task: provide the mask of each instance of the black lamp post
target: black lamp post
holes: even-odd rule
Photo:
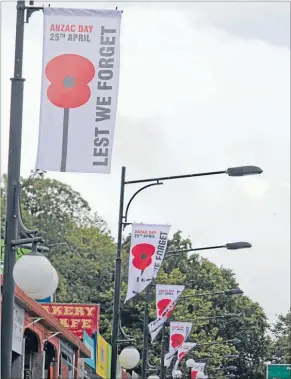
[[[117,349],[119,330],[120,299],[121,275],[121,261],[122,239],[122,231],[126,225],[128,225],[127,219],[129,208],[134,198],[142,191],[150,187],[158,185],[162,185],[164,181],[196,177],[226,174],[231,177],[237,177],[260,174],[264,171],[260,168],[255,166],[243,166],[239,167],[234,167],[224,170],[202,173],[171,176],[151,178],[127,181],[126,178],[126,168],[122,166],[119,209],[118,233],[117,242],[116,261],[115,265],[114,296],[112,332],[112,336],[111,343],[112,347],[111,368],[111,379],[116,379],[117,359]],[[146,184],[133,194],[125,209],[124,202],[125,186],[131,184]]]
[[[29,22],[29,19],[33,12],[43,9],[42,7],[33,7],[33,1],[29,1],[29,6],[25,6],[25,1],[17,1],[16,33],[15,42],[14,74],[11,80],[10,128],[9,135],[8,163],[7,180],[7,206],[6,211],[5,244],[2,309],[1,332],[1,378],[11,379],[12,348],[13,330],[14,306],[14,294],[15,286],[13,278],[13,270],[16,260],[16,254],[17,246],[22,245],[24,241],[27,243],[42,242],[41,238],[36,236],[37,231],[29,231],[23,224],[21,219],[20,204],[20,173],[22,130],[23,102],[24,79],[22,76],[23,56],[24,34],[24,24]],[[19,240],[20,235],[23,240]]]

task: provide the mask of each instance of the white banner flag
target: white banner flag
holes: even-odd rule
[[[185,287],[184,285],[172,285],[156,284],[156,304],[157,318],[152,322],[148,325],[149,331],[151,336],[153,342],[161,329],[163,324],[169,317],[173,311],[176,304],[179,298]]]
[[[180,346],[178,350],[178,354],[176,362],[173,368],[172,375],[174,378],[174,372],[178,370],[178,366],[179,364],[185,357],[197,344],[198,343],[186,342]]]
[[[129,258],[128,279],[128,288],[125,302],[144,290],[156,277],[161,266],[167,246],[167,242],[170,226],[168,225],[157,225],[133,224],[132,226],[131,245]]]
[[[114,10],[56,8],[50,7],[44,9],[43,50],[43,61],[39,137],[36,168],[40,170],[85,173],[110,173],[111,159],[117,107],[120,61],[120,35],[121,11]]]
[[[200,372],[204,372],[204,370],[206,363],[204,362],[205,363],[199,362],[195,362],[195,366],[191,369],[191,379],[196,379],[196,377],[199,371]]]
[[[169,367],[173,358],[173,357],[178,350],[179,347],[185,342],[189,335],[191,331],[192,327],[192,323],[186,322],[171,322],[170,325],[170,334],[169,347],[169,351],[165,356],[164,366]]]

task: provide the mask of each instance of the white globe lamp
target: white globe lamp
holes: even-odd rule
[[[57,289],[59,280],[58,275],[56,271],[47,258],[43,255],[37,252],[32,252],[22,256],[15,264],[13,271],[13,275],[15,283],[18,287],[30,297],[34,299],[43,299],[53,295]]]
[[[196,379],[204,379],[205,377],[204,373],[200,371],[200,372],[197,373]]]
[[[188,359],[186,362],[186,366],[189,368],[193,368],[195,365],[195,361],[192,359]]]
[[[176,370],[174,373],[174,378],[178,379],[182,378],[182,374],[183,375],[181,371],[180,370]]]
[[[120,366],[126,369],[132,369],[137,366],[138,363],[140,359],[140,355],[138,351],[138,350],[133,347],[127,347],[121,351],[119,358]]]

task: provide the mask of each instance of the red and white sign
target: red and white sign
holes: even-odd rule
[[[168,237],[170,226],[168,225],[157,225],[133,224],[132,226],[131,245],[129,258],[128,281],[128,288],[125,302],[144,290],[156,277],[160,269],[166,250]]]
[[[198,343],[186,342],[182,344],[178,350],[177,359],[172,372],[172,376],[174,377],[174,372],[177,371],[178,367],[178,366],[180,363],[185,357],[197,344]]]
[[[186,287],[182,285],[174,285],[156,284],[156,304],[157,318],[152,322],[148,325],[150,334],[153,342],[161,329],[164,322],[169,318],[172,313],[177,302],[181,294]]]
[[[110,173],[112,151],[117,109],[120,63],[120,38],[121,10],[78,9],[49,7],[44,9],[43,44],[43,59],[39,135],[36,168],[47,171],[53,171],[87,173]]]
[[[205,363],[199,362],[195,362],[195,366],[191,369],[191,379],[196,379],[198,373],[200,372],[204,372],[205,364],[207,363],[203,362]]]
[[[83,338],[83,331],[85,330],[90,337],[99,330],[99,305],[89,304],[62,303],[43,303],[42,306],[45,310],[59,320],[60,323],[76,336],[81,339]]]
[[[186,322],[171,322],[170,325],[170,334],[169,347],[169,351],[165,356],[164,366],[169,367],[174,355],[178,350],[180,346],[184,344],[190,333],[192,328],[192,323]]]

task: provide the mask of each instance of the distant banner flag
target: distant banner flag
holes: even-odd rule
[[[178,350],[177,359],[172,372],[172,376],[174,377],[174,372],[178,370],[178,366],[185,357],[197,344],[198,343],[186,342],[182,344]]]
[[[36,168],[47,171],[75,172],[80,173],[110,173],[112,150],[116,117],[118,93],[120,62],[120,27],[122,10],[79,9],[44,7],[43,50],[43,61],[39,137]]]
[[[169,367],[173,358],[175,354],[178,350],[180,346],[184,344],[190,333],[192,328],[192,323],[186,322],[171,322],[170,325],[170,331],[169,348],[169,352],[165,355],[164,366]]]
[[[182,285],[172,285],[156,284],[156,304],[157,318],[152,322],[148,325],[149,331],[151,336],[153,342],[160,331],[164,322],[169,318],[172,313],[177,302],[181,294],[186,287]]]
[[[203,362],[205,363],[199,362],[195,362],[195,366],[191,369],[191,379],[196,379],[198,373],[200,372],[204,372],[205,364],[207,363]]]
[[[131,245],[129,259],[128,288],[125,302],[144,290],[156,277],[161,266],[167,246],[167,242],[170,226],[168,225],[157,225],[133,224],[132,226]]]

